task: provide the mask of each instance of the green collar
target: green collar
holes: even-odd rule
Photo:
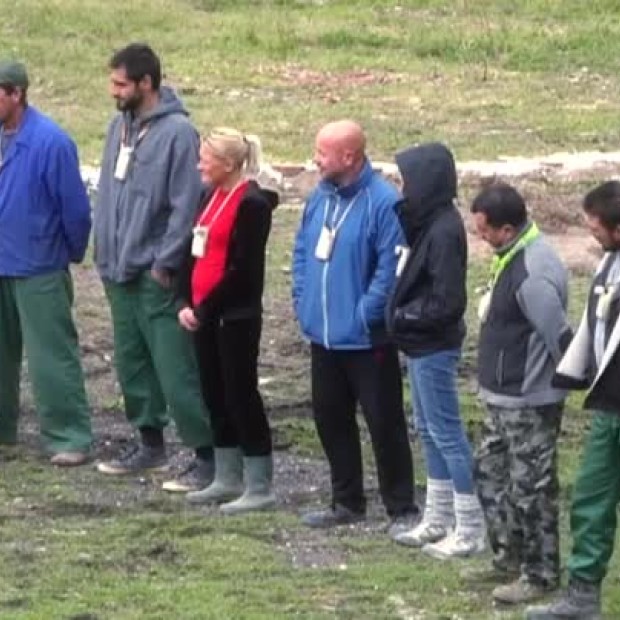
[[[535,222],[532,222],[515,242],[509,250],[502,255],[495,255],[492,261],[490,271],[490,288],[494,286],[503,272],[518,253],[529,245],[540,236],[540,231]]]

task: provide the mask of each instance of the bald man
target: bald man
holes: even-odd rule
[[[391,522],[390,533],[403,529],[416,520],[418,512],[414,502],[412,461],[402,401],[402,383],[397,351],[387,340],[384,322],[385,303],[394,281],[397,261],[396,248],[404,242],[395,209],[400,197],[395,189],[374,171],[365,154],[365,137],[360,125],[347,119],[326,124],[317,134],[314,159],[322,179],[308,199],[296,237],[293,261],[293,298],[295,311],[303,336],[311,342],[313,412],[318,433],[330,465],[333,501],[326,509],[308,513],[302,519],[307,526],[324,528],[363,520],[366,512],[359,431],[355,414],[359,402],[369,430],[376,461],[381,496]]]

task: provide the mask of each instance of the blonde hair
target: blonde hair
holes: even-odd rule
[[[207,147],[214,153],[216,157],[232,161],[234,165],[249,175],[257,175],[260,169],[260,163],[262,151],[260,140],[256,135],[245,135],[235,129],[226,127],[220,127],[212,130],[208,136],[204,138],[203,145]]]

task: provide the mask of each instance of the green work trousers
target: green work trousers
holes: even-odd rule
[[[573,548],[568,563],[568,570],[572,577],[589,582],[600,582],[605,576],[614,545],[617,521],[617,505],[620,500],[620,415],[606,412],[595,412],[593,416],[591,430],[583,455],[573,494],[571,512],[571,531],[573,539]]]
[[[202,397],[195,354],[190,335],[180,326],[177,316],[177,309],[172,291],[164,288],[147,273],[130,282],[119,284],[104,280],[105,291],[110,304],[114,331],[115,365],[124,400],[127,419],[137,429],[146,427],[162,429],[167,425],[170,412],[182,442],[189,448],[210,447],[212,443],[210,419]]]
[[[26,354],[29,374],[44,447],[51,453],[70,451],[89,451],[92,440],[90,416],[79,353],[78,338],[72,315],[73,292],[71,276],[68,271],[63,270],[25,278],[0,277],[0,443],[16,443],[20,395],[20,373],[23,350]]]

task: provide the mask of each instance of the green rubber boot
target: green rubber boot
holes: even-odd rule
[[[204,489],[187,493],[186,498],[189,503],[194,504],[221,503],[239,497],[243,492],[243,467],[242,454],[239,448],[215,448],[214,452],[215,464],[215,475],[212,483]]]
[[[220,506],[220,510],[223,514],[232,515],[269,509],[275,505],[276,499],[272,491],[273,465],[273,459],[271,454],[266,456],[243,458],[245,483],[245,490],[242,496],[236,500]]]

